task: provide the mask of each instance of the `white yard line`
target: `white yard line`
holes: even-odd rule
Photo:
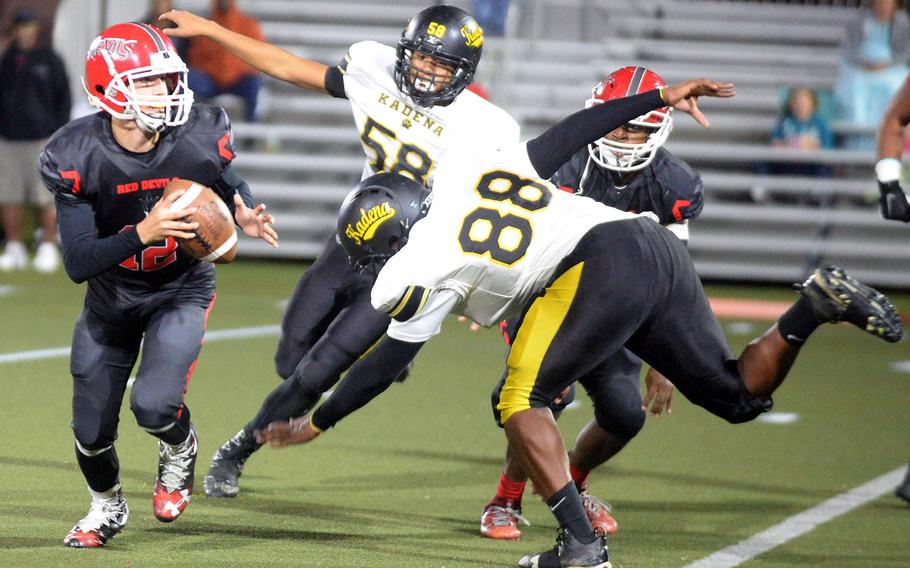
[[[853,510],[890,492],[900,483],[907,467],[902,466],[849,491],[835,496],[803,512],[784,520],[766,530],[736,544],[714,553],[707,557],[687,565],[683,568],[732,568],[741,564],[813,530],[819,526]]]
[[[280,335],[280,325],[238,328],[210,331],[205,334],[205,342],[215,342],[258,337]],[[65,357],[69,356],[70,351],[69,347],[54,348],[16,352],[4,354],[0,354],[0,364]]]

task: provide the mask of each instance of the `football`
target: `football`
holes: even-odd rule
[[[231,213],[224,201],[211,189],[193,181],[181,179],[174,179],[165,187],[164,196],[179,190],[186,190],[173,204],[171,208],[178,209],[197,207],[196,212],[185,219],[186,222],[196,222],[200,224],[195,231],[195,237],[191,239],[177,239],[180,248],[192,256],[208,262],[219,263],[227,263],[232,261],[236,255],[237,235]]]

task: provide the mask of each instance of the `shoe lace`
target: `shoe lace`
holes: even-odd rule
[[[159,479],[162,485],[170,491],[181,489],[185,484],[190,474],[196,452],[196,436],[191,434],[190,438],[182,444],[173,446],[160,441],[159,456],[160,466]]]
[[[600,509],[604,509],[608,513],[612,512],[612,505],[605,501],[585,492],[580,494],[584,508],[592,513],[597,513]]]
[[[515,524],[519,521],[528,526],[532,524],[524,517],[521,514],[520,510],[514,509],[510,507],[506,507],[493,505],[488,509],[491,513],[491,523],[496,526],[508,526]]]
[[[98,500],[93,499],[88,514],[77,523],[73,530],[84,531],[96,531],[100,530],[102,526],[120,524],[120,518],[124,512],[123,508],[124,502],[122,496],[118,494],[110,498]]]

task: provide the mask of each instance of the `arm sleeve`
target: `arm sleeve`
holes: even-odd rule
[[[253,206],[253,200],[250,188],[246,181],[235,171],[230,164],[222,171],[221,177],[214,183],[212,189],[225,201],[233,217],[236,213],[236,208],[233,199],[234,193],[238,193],[246,206],[252,208]]]
[[[577,112],[567,117],[538,136],[528,141],[526,146],[530,162],[541,178],[548,179],[579,150],[630,120],[661,107],[667,106],[659,94],[659,90],[655,89],[646,93],[605,102]]]
[[[343,63],[333,67],[328,67],[326,71],[324,81],[326,90],[332,97],[346,99],[347,97],[344,88],[343,71],[340,66],[346,62],[346,59]]]
[[[368,403],[388,388],[416,355],[424,343],[412,343],[401,341],[385,336],[376,347],[351,367],[346,377],[333,393],[315,412],[310,421],[318,430],[324,430],[332,427],[345,417]]]
[[[76,196],[57,192],[55,199],[57,217],[63,249],[64,265],[67,273],[72,280],[79,283],[113,268],[125,259],[142,250],[143,245],[135,230],[129,230],[101,239],[97,238],[93,210],[90,203]]]

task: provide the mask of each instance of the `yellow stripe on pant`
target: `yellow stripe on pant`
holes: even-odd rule
[[[501,393],[497,409],[500,413],[500,422],[504,425],[512,415],[530,408],[529,400],[545,356],[569,310],[576,294],[584,264],[583,262],[567,270],[547,288],[544,295],[533,302],[526,314],[511,348],[507,362],[508,374]]]

